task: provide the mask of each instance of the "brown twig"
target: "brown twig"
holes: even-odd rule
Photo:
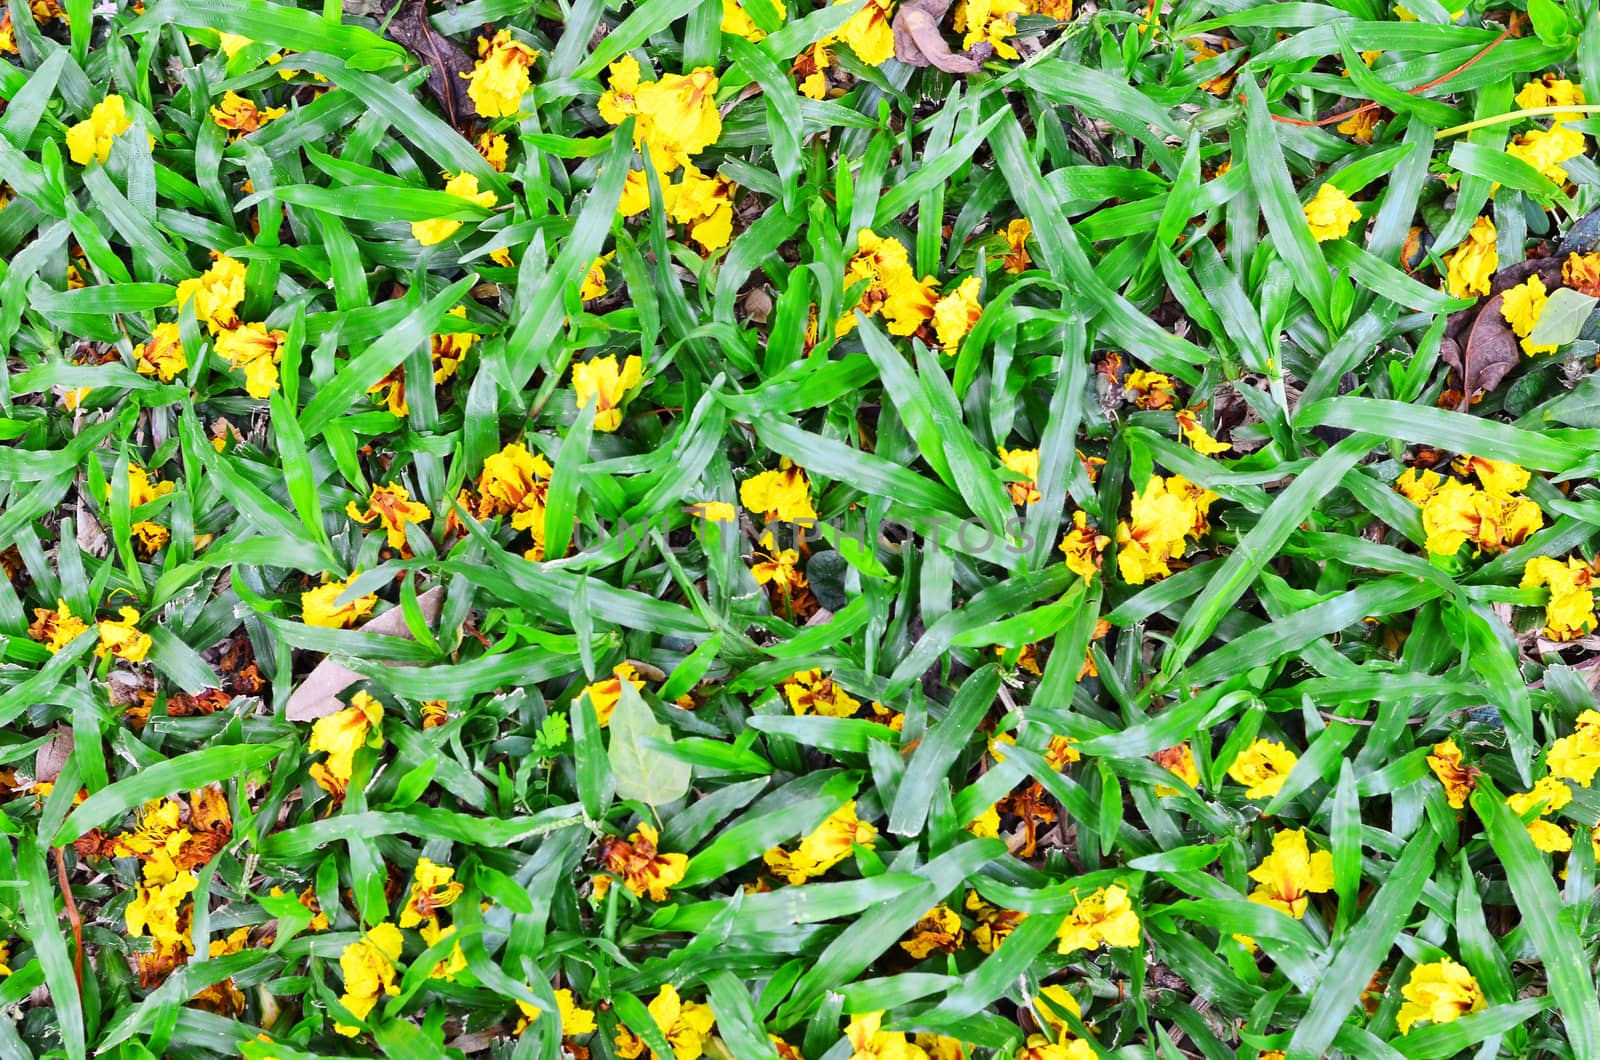
[[[1514,15],[1509,24],[1499,35],[1476,54],[1457,67],[1428,82],[1404,91],[1408,94],[1416,95],[1429,90],[1463,73],[1484,58],[1511,35],[1517,24],[1517,19]],[[1381,103],[1369,102],[1359,107],[1345,111],[1315,121],[1292,118],[1275,114],[1270,115],[1274,121],[1299,127],[1321,127],[1341,122],[1364,113],[1381,108]]]
[[[83,984],[83,974],[82,970],[83,952],[82,921],[72,894],[64,856],[64,847],[57,846],[53,849],[59,885],[63,895],[66,912],[71,926],[75,945],[74,960],[74,971],[76,984],[81,995]]]

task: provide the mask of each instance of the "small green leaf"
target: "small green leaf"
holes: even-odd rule
[[[692,766],[663,752],[660,748],[672,744],[670,729],[656,719],[649,706],[628,681],[622,681],[620,698],[609,722],[610,740],[608,754],[618,798],[637,799],[656,807],[671,802],[687,793],[692,777]]]
[[[1561,287],[1551,293],[1540,314],[1533,330],[1527,338],[1528,343],[1535,346],[1550,345],[1560,346],[1572,342],[1578,337],[1600,300],[1568,287]]]

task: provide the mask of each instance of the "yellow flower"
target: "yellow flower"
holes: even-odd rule
[[[1488,217],[1480,216],[1474,223],[1465,240],[1446,259],[1447,272],[1446,287],[1449,294],[1455,298],[1489,294],[1491,279],[1498,266],[1497,232],[1493,223]]]
[[[1535,557],[1527,562],[1520,587],[1525,588],[1548,586],[1551,593],[1546,603],[1545,636],[1554,641],[1569,641],[1592,632],[1597,625],[1593,589],[1593,569],[1576,557],[1570,557],[1564,562],[1547,557]]]
[[[722,0],[722,11],[721,32],[738,35],[752,42],[758,42],[766,38],[766,31],[762,30],[745,10],[740,0]],[[786,19],[788,9],[778,0],[752,0],[752,2],[769,4],[775,19],[780,23]]]
[[[1184,437],[1195,450],[1203,455],[1216,455],[1232,449],[1232,444],[1215,439],[1201,423],[1195,411],[1191,409],[1180,409],[1175,413],[1177,422]]]
[[[1019,59],[1020,55],[1007,39],[1015,34],[1015,23],[1018,15],[1028,13],[1028,5],[1022,0],[964,0],[956,10],[952,24],[956,33],[964,32],[963,47],[968,50],[981,43],[988,43],[993,47],[996,55],[1006,59]]]
[[[355,1017],[364,1020],[374,1007],[380,997],[397,995],[400,991],[396,983],[397,970],[396,965],[403,948],[403,935],[393,923],[383,922],[373,927],[362,939],[345,947],[339,961],[344,983],[344,992],[340,999],[341,1004]],[[341,1036],[356,1037],[361,1028],[335,1022],[335,1029]]]
[[[637,690],[642,690],[646,682],[637,676],[637,671],[629,662],[621,662],[614,667],[612,676],[588,685],[578,692],[580,696],[587,695],[601,727],[606,727],[620,700],[622,683],[625,679]]]
[[[698,67],[688,75],[666,74],[656,81],[641,82],[638,61],[626,53],[609,67],[610,89],[600,98],[599,109],[603,120],[618,126],[630,115],[635,117],[633,139],[635,150],[648,149],[656,170],[664,175],[675,171],[717,140],[723,127],[715,99],[718,78],[711,67]]]
[[[1186,535],[1197,538],[1208,529],[1207,514],[1217,495],[1195,485],[1180,476],[1174,475],[1167,478],[1152,475],[1143,492],[1135,494],[1131,502],[1129,519],[1119,522],[1117,529],[1118,567],[1124,581],[1134,585],[1171,574],[1168,560],[1181,558],[1186,548]]]
[[[969,891],[965,901],[965,907],[977,922],[972,933],[974,941],[982,953],[991,954],[1026,919],[1027,914],[998,907],[984,901],[976,891]]]
[[[159,323],[154,326],[150,340],[135,347],[133,354],[136,370],[141,375],[155,377],[164,383],[169,383],[188,367],[179,332],[179,325],[175,323]]]
[[[670,217],[688,230],[689,236],[708,254],[727,245],[732,233],[732,201],[733,183],[719,174],[705,175],[693,165],[686,164],[678,183],[663,186],[664,204]]]
[[[1186,42],[1194,51],[1191,62],[1197,64],[1218,57],[1233,48],[1237,42],[1224,38],[1220,40],[1221,49],[1212,48],[1204,38],[1192,38]],[[1237,72],[1234,70],[1200,81],[1198,87],[1211,94],[1224,98],[1232,88]]]
[[[410,411],[406,398],[406,388],[405,371],[403,365],[397,365],[378,381],[368,388],[366,392],[378,399],[386,406],[390,414],[398,418],[405,418]]]
[[[1372,144],[1379,113],[1377,109],[1366,110],[1358,109],[1355,113],[1336,125],[1336,131],[1349,136],[1357,143]]]
[[[455,976],[466,969],[468,965],[458,941],[444,960],[437,962],[429,972],[429,978],[454,983]],[[455,935],[456,930],[454,925],[441,925],[438,919],[435,915],[421,921],[418,929],[424,944],[430,948],[445,939]]]
[[[1000,812],[991,801],[988,808],[966,824],[966,830],[982,839],[998,839],[1000,835]]]
[[[176,798],[155,799],[144,804],[139,810],[137,825],[130,831],[121,833],[113,840],[110,848],[112,855],[118,857],[137,857],[148,865],[158,861],[171,861],[179,856],[192,837],[191,832],[180,823],[184,807]]]
[[[1537,819],[1526,824],[1527,830],[1537,849],[1547,853],[1560,853],[1569,852],[1572,848],[1572,838],[1570,834],[1553,822],[1541,819]]]
[[[1020,449],[1009,450],[1002,446],[997,449],[1000,461],[1006,469],[1020,476],[1023,480],[1006,482],[1006,488],[1015,505],[1026,505],[1037,501],[1042,497],[1035,484],[1038,475],[1039,461],[1039,449]]]
[[[852,717],[862,704],[833,682],[832,677],[824,676],[819,668],[794,673],[783,683],[783,692],[796,716],[810,714],[839,718]]]
[[[730,524],[737,521],[737,509],[733,504],[721,501],[702,501],[687,509],[700,518],[712,523],[723,523]]]
[[[1228,776],[1236,782],[1246,786],[1246,797],[1252,799],[1267,798],[1277,794],[1298,760],[1297,755],[1282,744],[1258,737],[1250,746],[1243,750],[1228,769]]]
[[[844,286],[847,291],[864,281],[867,285],[855,307],[865,315],[882,315],[890,334],[909,337],[933,317],[937,301],[936,283],[931,277],[919,281],[910,265],[906,247],[893,237],[878,237],[871,229],[862,229],[858,235],[858,249],[847,265]],[[836,336],[847,335],[855,327],[855,316],[853,310],[840,317],[835,326]]]
[[[642,363],[638,355],[629,355],[620,368],[614,354],[587,361],[572,366],[572,379],[578,409],[586,408],[591,401],[595,401],[597,410],[593,429],[604,432],[615,431],[621,425],[622,415],[619,406],[627,395],[639,386],[642,374]]]
[[[594,1033],[597,1027],[594,1011],[579,1007],[573,993],[570,989],[555,990],[561,1022],[563,1037],[574,1037]]]
[[[931,1060],[970,1060],[969,1046],[958,1040],[941,1035],[929,1033],[917,1033],[914,1038],[915,1046],[923,1049]]]
[[[1600,295],[1600,253],[1579,254],[1574,252],[1563,262],[1562,279],[1564,284],[1590,296]]]
[[[1525,355],[1532,356],[1540,353],[1555,352],[1557,345],[1532,345],[1528,338],[1534,330],[1548,300],[1545,285],[1536,273],[1522,283],[1504,290],[1501,311],[1503,317],[1521,341],[1521,346]]]
[[[9,7],[0,16],[0,53],[11,54],[18,54],[18,49],[16,41],[15,30]]]
[[[352,697],[350,706],[319,719],[314,723],[307,753],[327,752],[328,758],[311,766],[310,775],[327,791],[338,799],[342,799],[352,775],[355,755],[362,747],[382,747],[380,727],[383,714],[383,706],[363,690]]]
[[[654,902],[665,902],[668,890],[684,878],[688,859],[683,853],[661,853],[658,848],[659,834],[649,822],[641,822],[626,842],[613,838],[603,841],[600,859],[605,868],[618,875],[635,895],[641,897],[648,895]]]
[[[475,142],[475,147],[496,172],[505,172],[508,155],[508,141],[504,135],[485,130]]]
[[[287,109],[282,107],[261,109],[250,99],[229,90],[225,94],[221,105],[210,108],[211,118],[220,127],[234,132],[233,140],[257,130],[269,122],[284,115]]]
[[[1478,983],[1466,968],[1448,957],[1438,962],[1416,965],[1402,991],[1404,1003],[1396,1016],[1396,1021],[1403,1035],[1408,1034],[1413,1025],[1419,1021],[1446,1023],[1485,1008],[1486,1002]]]
[[[536,520],[542,532],[544,499],[553,470],[542,455],[531,453],[522,443],[509,443],[499,452],[486,459],[479,479],[478,490],[485,502],[485,509],[480,516],[512,514],[515,529],[525,529]]]
[[[444,192],[486,208],[493,207],[498,199],[492,190],[480,191],[476,176],[466,171],[447,178]],[[422,246],[434,245],[452,236],[462,225],[462,221],[447,219],[431,219],[412,222],[411,229],[414,237]]]
[[[130,464],[128,469],[129,501],[130,509],[137,509],[173,492],[174,484],[170,482],[153,482],[147,471],[135,464]]]
[[[704,1053],[704,1046],[714,1026],[715,1018],[710,1006],[682,1000],[673,986],[667,984],[660,987],[658,994],[647,1007],[650,1016],[673,1050],[673,1057],[661,1057],[651,1050],[651,1060],[698,1060]],[[619,1025],[616,1036],[617,1054],[629,1060],[642,1056],[645,1050],[643,1042],[624,1026]]]
[[[1404,496],[1420,507],[1428,500],[1444,481],[1442,476],[1433,470],[1427,469],[1410,468],[1396,480],[1395,489]]]
[[[778,469],[762,472],[741,483],[740,500],[743,506],[753,512],[763,513],[766,521],[798,522],[817,519],[817,513],[812,503],[809,482],[804,470],[783,456]]]
[[[894,37],[891,22],[893,0],[868,0],[867,4],[847,21],[838,31],[836,39],[850,46],[860,61],[871,66],[881,66],[894,56]],[[835,5],[849,2],[849,0],[834,0]]]
[[[118,620],[101,620],[98,625],[99,644],[94,654],[102,658],[108,653],[127,662],[139,662],[144,660],[152,645],[151,637],[135,628],[141,617],[136,609],[124,606],[120,610]]]
[[[769,553],[759,552],[754,553],[751,573],[758,584],[764,586],[772,585],[781,595],[790,595],[792,591],[806,587],[808,582],[800,567],[799,550],[785,549]],[[764,536],[763,541],[770,540],[770,536]]]
[[[165,527],[147,520],[133,523],[129,529],[135,545],[141,556],[147,558],[152,557],[170,541],[170,533]]]
[[[1448,805],[1454,809],[1462,809],[1470,792],[1475,788],[1477,770],[1465,764],[1460,748],[1451,739],[1434,745],[1427,759],[1427,764],[1445,789]]]
[[[872,850],[878,833],[874,826],[857,818],[855,801],[851,800],[834,812],[816,829],[801,840],[793,853],[777,848],[766,852],[763,860],[772,874],[792,884],[799,884],[808,879],[820,876],[850,856],[856,845]]]
[[[904,1033],[881,1030],[883,1011],[853,1015],[846,1028],[846,1036],[852,1048],[848,1060],[929,1060],[927,1053],[919,1047],[909,1042]]]
[[[110,94],[94,107],[90,117],[69,127],[66,136],[66,142],[71,160],[78,165],[86,165],[92,160],[107,162],[114,138],[131,127],[124,100],[120,95]]]
[[[1062,1010],[1081,1020],[1082,1012],[1077,1000],[1063,984],[1052,984],[1041,987],[1033,1003],[1033,1008],[1042,1027],[1048,1031],[1051,1037],[1060,1040],[1071,1035],[1070,1025],[1056,1010]]]
[[[627,175],[618,205],[618,213],[625,218],[630,218],[648,209],[650,205],[648,178],[643,170],[630,170]],[[670,183],[665,176],[661,176],[663,199],[667,195]]]
[[[190,1000],[191,1006],[229,1018],[236,1018],[244,1012],[246,999],[242,991],[237,988],[231,976],[202,989]],[[249,940],[251,927],[245,926],[235,929],[224,938],[211,941],[208,946],[208,957],[215,958],[242,952]]]
[[[585,302],[602,297],[608,293],[605,265],[610,255],[602,255],[595,258],[585,276],[580,288],[579,296],[580,300]]]
[[[898,945],[916,960],[924,959],[934,952],[952,953],[961,948],[965,940],[965,933],[958,914],[942,903],[927,911],[912,929],[910,937]]]
[[[224,32],[219,32],[219,47],[229,59],[239,51],[253,43],[250,38],[240,35]]]
[[[1462,474],[1470,473],[1477,477],[1483,488],[1491,493],[1505,495],[1525,489],[1531,479],[1530,472],[1517,464],[1464,454],[1451,465]]]
[[[1042,1035],[1035,1034],[1029,1036],[1023,1048],[1017,1052],[1015,1060],[1095,1060],[1096,1055],[1088,1042],[1081,1039],[1073,1039],[1062,1042],[1051,1041]]]
[[[215,254],[213,264],[199,277],[185,280],[179,283],[176,292],[177,303],[180,308],[193,298],[196,318],[207,326],[211,334],[236,327],[239,321],[235,311],[245,296],[246,265],[224,254]]]
[[[1186,741],[1176,746],[1159,751],[1150,756],[1155,763],[1182,780],[1192,788],[1199,789],[1200,779],[1196,762],[1190,744]],[[1158,797],[1168,797],[1180,794],[1180,790],[1166,785],[1156,785],[1155,792]]]
[[[595,1033],[597,1026],[594,1012],[579,1006],[572,991],[568,988],[554,991],[557,1003],[562,1038],[570,1038]],[[521,1017],[513,1033],[520,1036],[541,1015],[538,1008],[519,999],[516,1003],[521,1013]]]
[[[978,301],[980,280],[974,275],[964,280],[953,290],[943,296],[934,304],[932,320],[940,347],[945,353],[955,353],[961,342],[981,318],[982,308]],[[986,0],[972,0],[980,3]]]
[[[1010,251],[1003,257],[1003,268],[1007,273],[1018,274],[1026,271],[1032,260],[1026,248],[1026,242],[1032,235],[1031,223],[1025,218],[1011,220],[1001,233]]]
[[[1574,734],[1554,740],[1547,758],[1547,764],[1552,776],[1573,781],[1586,788],[1590,787],[1596,772],[1600,770],[1600,712],[1585,710],[1577,720]]]
[[[782,1039],[769,1033],[768,1038],[777,1053],[779,1060],[805,1060],[800,1051]]]
[[[377,602],[376,596],[371,594],[354,598],[342,603],[338,601],[360,572],[356,572],[343,581],[333,580],[319,587],[302,592],[301,597],[304,623],[308,625],[336,629],[348,628],[360,619],[370,614]]]
[[[479,334],[468,332],[435,333],[430,339],[431,356],[434,367],[433,375],[435,384],[442,384],[455,375],[469,351],[479,340]],[[448,315],[462,319],[466,318],[466,306],[458,305],[450,310]]]
[[[1345,237],[1351,225],[1361,219],[1360,210],[1342,190],[1325,182],[1319,189],[1316,195],[1304,208],[1304,214],[1313,236],[1319,242]]]
[[[419,711],[423,728],[434,728],[442,726],[448,721],[449,715],[448,701],[441,699],[431,699],[420,702]]]
[[[1310,852],[1304,829],[1278,831],[1273,837],[1273,851],[1248,875],[1260,885],[1249,896],[1250,901],[1277,909],[1297,919],[1303,918],[1309,906],[1309,895],[1331,891],[1334,885],[1332,854],[1326,851]]]
[[[529,68],[540,53],[512,37],[509,29],[502,29],[490,40],[478,39],[479,57],[472,72],[461,75],[469,80],[468,93],[480,117],[492,119],[517,114],[523,96],[530,86]]]
[[[1515,101],[1519,108],[1530,109],[1548,106],[1570,106],[1581,105],[1586,101],[1582,88],[1570,80],[1563,79],[1552,73],[1546,73],[1538,79],[1527,82],[1517,93]]]
[[[1080,509],[1073,513],[1073,528],[1066,532],[1059,546],[1065,557],[1065,563],[1069,570],[1081,577],[1086,585],[1091,582],[1102,565],[1104,547],[1110,543],[1110,538],[1099,533],[1096,528],[1087,523],[1087,514]]]
[[[1043,756],[1046,762],[1059,773],[1066,765],[1081,761],[1081,752],[1076,748],[1074,739],[1053,733]],[[989,746],[990,753],[999,761],[1005,760],[1005,746],[1016,744],[1015,736],[1010,733],[1002,733],[991,740]]]
[[[826,38],[807,47],[796,56],[791,66],[791,74],[798,80],[800,93],[810,99],[821,100],[827,98],[829,86],[826,70],[837,65],[829,46],[834,38]]]
[[[214,342],[216,352],[234,367],[244,371],[247,395],[259,399],[268,398],[279,386],[278,364],[281,359],[281,348],[287,337],[285,332],[274,329],[270,330],[261,322],[241,325],[219,335]]]
[[[1585,152],[1584,135],[1558,121],[1548,130],[1535,130],[1516,136],[1506,148],[1506,153],[1527,163],[1557,185],[1565,184],[1568,175],[1560,164]]]
[[[197,876],[191,871],[177,869],[170,856],[160,854],[142,863],[142,881],[124,914],[127,930],[131,937],[150,936],[159,947],[183,950],[192,954],[194,949],[183,904],[198,885]]]
[[[1441,555],[1454,555],[1465,542],[1472,541],[1477,551],[1496,553],[1521,543],[1543,526],[1542,512],[1532,500],[1522,496],[1490,493],[1453,479],[1443,483],[1422,507],[1423,527],[1427,534],[1426,546],[1430,552]]]
[[[1160,410],[1173,408],[1175,403],[1175,387],[1171,378],[1165,374],[1141,369],[1135,369],[1130,371],[1124,383],[1124,391],[1132,396],[1137,407],[1149,410]]]
[[[401,928],[414,927],[426,920],[437,918],[437,910],[452,905],[464,891],[464,885],[454,879],[454,869],[448,866],[439,866],[424,856],[418,860],[413,877],[413,882],[407,902],[400,915],[399,924]]]
[[[1131,947],[1139,945],[1141,935],[1139,919],[1132,906],[1126,889],[1118,884],[1107,888],[1098,889],[1086,898],[1078,899],[1074,908],[1067,916],[1058,932],[1058,954],[1069,954],[1079,950],[1093,951],[1103,944],[1108,947]]]
[[[1572,799],[1571,789],[1562,781],[1553,776],[1546,776],[1534,784],[1533,788],[1527,792],[1508,796],[1505,802],[1520,818],[1537,809],[1539,817],[1551,815],[1563,809]]]
[[[430,509],[420,502],[412,501],[406,488],[398,483],[373,487],[364,513],[358,509],[354,501],[348,502],[346,510],[349,517],[365,525],[377,518],[385,530],[388,545],[395,549],[408,549],[404,527],[409,523],[418,523],[433,516]]]

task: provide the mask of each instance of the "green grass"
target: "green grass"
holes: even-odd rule
[[[1505,1057],[1600,1060],[1596,898],[1600,752],[1590,566],[1600,534],[1595,287],[1559,266],[1600,243],[1589,104],[1523,94],[1544,73],[1600,94],[1600,8],[1591,0],[1396,9],[1366,0],[998,7],[1023,55],[963,76],[871,56],[863,2],[751,7],[752,42],[711,2],[378,4],[149,0],[145,6],[10,1],[0,44],[0,938],[0,1057],[107,1057],[780,1057],[1005,1060]],[[1500,292],[1535,270],[1555,296],[1539,327],[1558,347],[1530,357],[1481,289],[1456,298],[1446,277],[1480,215],[1494,220]],[[539,53],[502,117],[479,118],[464,75],[498,30]],[[1479,484],[1458,455],[1519,464],[1526,485],[1477,494],[1465,524],[1439,492],[1421,508],[1394,488],[1408,469]],[[1304,210],[1325,184],[1350,197],[1360,218],[1320,242]],[[1559,120],[1585,137],[1561,175],[1520,146]],[[237,137],[211,115],[230,92],[284,113]],[[127,113],[86,164],[75,132],[111,94]],[[1419,1016],[1413,988],[1445,962],[1473,985]],[[661,164],[693,115],[716,135],[684,152],[707,182]],[[619,126],[606,119],[624,55],[647,82]],[[862,231],[898,241],[905,263],[861,266]],[[596,362],[637,359],[636,386],[589,385]],[[817,44],[829,48],[826,94],[799,91]],[[392,527],[350,513],[411,502],[428,509]],[[1440,747],[1450,740],[1468,768],[1452,807]],[[1205,456],[1176,415],[1186,409],[1227,448]],[[717,85],[703,102],[672,87],[704,66]],[[1087,921],[1105,944],[1060,952],[1061,937]],[[1274,877],[1275,866],[1303,829],[1305,864]],[[503,169],[474,147],[480,132],[505,137]],[[1293,751],[1263,784],[1262,740]],[[1371,142],[1337,126],[1370,102]],[[1155,475],[1178,507],[1145,517]],[[792,463],[806,483],[752,492]],[[951,294],[972,278],[978,313],[963,316]],[[489,206],[443,190],[467,173]],[[1454,517],[1470,540],[1452,553],[1440,536]],[[460,223],[425,246],[412,224]],[[1021,265],[1005,230],[1030,223]],[[203,272],[231,295],[190,294]],[[1537,507],[1537,526],[1491,533]]]

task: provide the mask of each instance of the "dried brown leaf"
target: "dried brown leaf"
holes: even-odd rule
[[[330,659],[323,659],[291,695],[286,708],[289,721],[311,721],[337,712],[343,705],[337,698],[340,692],[363,678],[353,671]],[[360,631],[412,639],[402,608],[397,605],[360,627]],[[418,604],[425,620],[430,627],[436,622],[442,609],[444,592],[443,587],[434,587],[418,596]]]
[[[464,75],[470,74],[474,67],[474,60],[451,40],[441,35],[431,25],[426,0],[405,0],[388,25],[388,35],[428,65],[426,87],[444,110],[451,124],[465,135],[466,126],[477,112],[465,92]]]
[[[1458,408],[1465,410],[1475,396],[1492,391],[1519,362],[1520,346],[1516,337],[1502,316],[1503,295],[1497,294],[1485,302],[1460,338],[1447,338],[1441,341],[1440,356],[1462,378],[1462,395]]]
[[[980,70],[984,61],[993,55],[993,47],[985,42],[963,52],[953,52],[940,31],[940,25],[952,0],[907,0],[900,4],[892,22],[896,58],[909,65],[922,67],[931,66],[950,74],[971,74]]]

